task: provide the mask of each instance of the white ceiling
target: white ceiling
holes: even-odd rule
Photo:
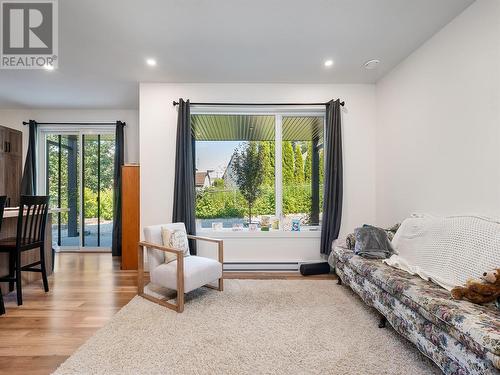
[[[188,0],[59,0],[59,69],[51,72],[42,70],[0,70],[0,108],[138,108],[138,82],[208,82],[327,83],[374,83],[475,0]],[[378,69],[369,72],[361,67],[364,62],[377,57],[382,61]],[[159,65],[153,69],[144,64],[145,57],[155,57]],[[328,57],[335,61],[334,68],[326,69],[322,64]]]

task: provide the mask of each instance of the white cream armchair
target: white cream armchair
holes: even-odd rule
[[[218,239],[189,235],[189,239],[212,242],[218,244],[218,260],[197,256],[184,257],[183,251],[160,245],[162,241],[161,229],[166,228],[172,230],[185,230],[184,223],[173,223],[144,227],[145,241],[139,243],[138,254],[138,295],[181,313],[184,308],[184,294],[203,286],[223,291],[223,241]],[[177,303],[173,304],[144,293],[144,247],[147,247],[147,256],[149,268],[150,282],[177,291]],[[165,252],[176,254],[177,260],[165,264]],[[218,280],[218,287],[209,284]]]

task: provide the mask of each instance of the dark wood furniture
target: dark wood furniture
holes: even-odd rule
[[[138,165],[126,165],[122,167],[122,247],[121,270],[137,270],[138,266],[137,249],[137,245],[140,240],[140,193],[139,189],[140,179],[140,169]]]
[[[7,198],[6,196],[0,196],[0,233],[1,231],[3,219],[4,210]]]
[[[0,233],[1,231],[2,224],[3,218],[3,214],[6,201],[7,197],[5,196],[0,196]],[[0,292],[0,315],[6,314],[5,313],[5,308],[2,295]]]
[[[6,203],[7,207],[15,207],[19,205],[20,191],[22,175],[22,132],[17,130],[1,126],[0,127],[0,195],[6,195],[8,199]]]
[[[0,282],[9,282],[9,291],[13,290],[15,281],[17,293],[17,301],[18,305],[22,305],[22,293],[21,272],[24,271],[41,273],[45,292],[49,291],[45,261],[45,235],[48,212],[48,208],[49,196],[21,196],[18,217],[16,237],[7,238],[0,240],[0,252],[9,253],[9,275],[5,277],[0,278]],[[21,260],[21,253],[35,248],[39,248],[39,260],[23,266]]]
[[[19,208],[10,207],[6,207],[4,211],[2,226],[0,234],[0,239],[16,237],[17,235],[17,228]],[[46,227],[45,240],[45,260],[48,277],[52,274],[53,257],[52,252],[52,215],[51,210],[49,210]],[[41,273],[33,272],[23,272],[21,278],[22,286],[24,287],[32,283],[39,284],[42,278]],[[21,254],[21,264],[27,264],[39,260],[39,249],[32,249]],[[0,277],[9,274],[9,253],[4,253],[0,252]],[[9,284],[0,282],[0,290],[4,297],[9,293]],[[26,295],[23,289],[23,295]],[[23,214],[27,214],[26,210]]]

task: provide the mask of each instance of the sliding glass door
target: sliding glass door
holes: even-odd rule
[[[95,129],[86,129],[75,132],[68,129],[59,129],[54,126],[40,129],[39,155],[41,176],[39,182],[42,188],[50,197],[50,206],[53,211],[53,242],[62,250],[110,250],[111,246],[113,219],[113,200],[114,150],[115,146],[113,130],[102,127]]]

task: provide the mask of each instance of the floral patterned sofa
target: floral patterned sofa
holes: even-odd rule
[[[420,351],[436,363],[445,374],[475,374],[479,375],[500,374],[500,311],[493,306],[482,306],[463,301],[452,300],[448,291],[432,283],[385,264],[380,260],[371,260],[355,255],[353,251],[340,247],[334,247],[328,262],[335,270],[341,281],[349,286],[369,305],[377,309],[398,332],[417,346]]]

